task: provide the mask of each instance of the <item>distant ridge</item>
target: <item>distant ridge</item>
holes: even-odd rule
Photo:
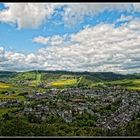
[[[107,80],[105,81],[114,80],[129,79],[138,79],[136,78],[140,79],[140,75],[139,73],[131,74],[126,74],[126,75],[110,72],[86,72],[88,71],[82,72],[66,71],[61,70],[51,71],[42,70],[38,70],[39,73],[49,74],[58,75],[68,75],[79,76],[83,76],[88,79],[96,81],[100,81],[104,80],[102,81]],[[16,76],[16,75],[22,73],[20,74],[25,73],[25,74],[28,73],[32,73],[36,72],[36,70],[32,70],[30,71],[23,72],[7,71],[0,71],[0,79],[5,78],[3,79],[8,78],[10,78]]]

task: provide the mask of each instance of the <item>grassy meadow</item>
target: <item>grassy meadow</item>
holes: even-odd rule
[[[73,86],[77,84],[77,79],[60,79],[62,80],[55,81],[50,83],[51,86],[54,87],[60,87]]]

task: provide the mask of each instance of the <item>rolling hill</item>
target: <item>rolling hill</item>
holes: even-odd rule
[[[31,85],[32,86],[36,86],[42,83],[44,83],[53,87],[81,86],[88,86],[95,85],[99,83],[112,84],[118,84],[122,86],[130,87],[130,88],[132,87],[136,89],[139,89],[139,86],[140,74],[130,74],[124,75],[111,72],[80,72],[62,71],[44,71],[38,70],[40,71],[35,71],[19,72],[1,71],[0,72],[0,80],[1,82],[16,83],[27,83]]]

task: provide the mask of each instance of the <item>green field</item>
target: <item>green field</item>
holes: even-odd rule
[[[0,81],[0,89],[6,89],[10,87],[12,85],[5,83],[1,83]]]
[[[39,83],[41,82],[41,73],[37,73],[37,75],[36,82]]]
[[[9,98],[7,99],[12,98],[13,98],[21,100],[24,100],[25,99],[24,96],[19,95],[19,94],[29,90],[29,88],[27,87],[15,85],[14,84],[0,83],[0,98]],[[13,94],[7,95],[5,94],[6,92],[11,93]]]
[[[119,85],[125,88],[132,90],[140,90],[140,79],[126,79],[122,80],[119,80],[107,82],[100,82],[92,84],[93,87],[105,85],[107,86],[112,85],[112,86],[115,85]]]
[[[18,73],[7,82],[9,83],[4,83],[0,82],[0,93],[3,91],[13,91],[16,93],[15,96],[24,91],[30,92],[33,90],[41,90],[41,87],[38,86],[41,84],[46,85],[46,87],[58,87],[63,88],[77,86],[82,87],[86,86],[87,87],[99,87],[99,88],[105,85],[106,86],[115,85],[119,85],[128,89],[133,90],[140,90],[140,79],[138,74],[133,75],[133,77],[129,75],[126,76],[124,80],[124,76],[122,76],[122,79],[118,80],[120,76],[121,75],[116,75],[112,73],[94,73],[96,74],[90,73],[86,73],[74,74],[70,74],[70,72],[48,72],[34,71],[30,71],[28,72],[20,72]],[[22,84],[16,85],[16,83],[24,83]],[[113,80],[108,80],[111,79],[111,76]]]
[[[21,96],[17,94],[8,95],[0,94],[0,98],[12,99],[25,100],[25,97],[23,96]]]
[[[2,116],[3,115],[7,113],[12,109],[8,108],[0,108],[0,119]]]
[[[95,87],[110,86],[113,86],[118,85],[130,90],[140,90],[140,79],[125,79],[123,80],[119,80],[107,82],[100,82],[92,83],[91,86],[92,87],[94,88]]]
[[[77,84],[77,79],[60,79],[62,80],[55,81],[50,83],[51,86],[54,87],[59,87],[72,86]]]
[[[41,82],[41,77],[42,77],[41,73],[36,72],[36,76],[34,80],[31,80],[31,84],[29,86],[35,87],[39,85]]]

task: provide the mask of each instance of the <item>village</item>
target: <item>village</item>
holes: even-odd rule
[[[80,114],[88,114],[95,117],[94,121],[96,122],[92,126],[111,129],[115,129],[120,126],[122,126],[126,124],[137,116],[137,114],[140,110],[140,97],[140,92],[138,91],[130,91],[126,89],[122,88],[118,86],[112,86],[108,87],[105,87],[101,89],[82,88],[78,88],[56,89],[50,89],[45,92],[42,93],[37,91],[32,91],[35,93],[26,95],[25,94],[26,100],[22,102],[18,100],[2,101],[1,100],[0,106],[1,108],[8,107],[19,106],[23,106],[23,110],[20,110],[20,114],[27,116],[27,117],[31,115],[37,118],[42,121],[45,121],[49,115],[56,115],[62,118],[66,123],[70,123],[74,121],[75,121],[77,115]]]

